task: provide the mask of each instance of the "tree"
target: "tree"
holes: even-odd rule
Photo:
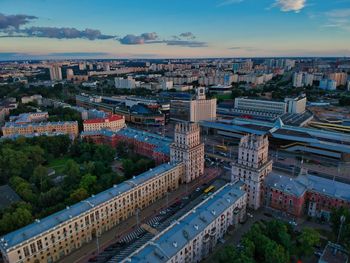
[[[74,191],[73,192],[70,196],[70,199],[72,203],[75,203],[85,199],[88,198],[89,195],[86,189],[82,188],[79,188]]]
[[[71,188],[73,187],[80,182],[80,177],[81,177],[80,173],[80,169],[78,164],[73,160],[68,160],[63,170],[63,173],[66,175],[65,180],[66,185]]]
[[[307,255],[305,256],[311,255],[313,251],[313,247],[319,243],[320,241],[320,234],[315,230],[311,228],[304,228],[299,236],[297,240],[300,245],[299,247],[300,255]]]
[[[85,174],[82,178],[80,182],[79,187],[84,189],[89,193],[93,192],[94,187],[97,181],[97,177],[90,174]]]
[[[42,192],[48,191],[51,185],[51,181],[48,175],[48,169],[45,167],[41,165],[39,165],[34,169],[33,174],[30,179],[30,181],[36,185],[39,189],[41,193]]]

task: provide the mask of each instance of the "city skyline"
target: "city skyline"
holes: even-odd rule
[[[117,1],[44,1],[2,0],[0,4],[0,60],[34,59],[97,58],[189,58],[228,57],[331,56],[349,56],[350,30],[350,0],[329,1],[301,0],[208,0],[178,1],[168,2],[159,0],[151,1],[134,0],[125,2]]]

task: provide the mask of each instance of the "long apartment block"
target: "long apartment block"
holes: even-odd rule
[[[0,238],[0,249],[3,255],[5,262],[11,263],[15,262],[17,263],[56,262],[73,251],[81,247],[84,243],[88,243],[94,238],[135,214],[138,209],[143,209],[164,196],[168,192],[178,188],[180,179],[183,175],[184,171],[184,167],[183,163],[173,164],[166,163],[156,167],[142,174],[82,201],[65,209],[17,230],[6,235]]]
[[[169,262],[173,263],[180,262],[198,262],[208,256],[218,242],[224,235],[227,231],[229,226],[236,226],[244,219],[246,211],[247,195],[242,188],[243,184],[239,182],[237,183],[231,183],[227,184],[214,193],[214,194],[177,220],[167,228],[122,261],[124,263],[132,262],[133,263],[140,263],[149,262],[158,263]]]

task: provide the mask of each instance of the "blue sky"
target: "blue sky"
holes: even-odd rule
[[[283,56],[350,56],[350,0],[29,0],[0,0],[0,59],[36,57],[91,57],[112,58],[207,57]]]

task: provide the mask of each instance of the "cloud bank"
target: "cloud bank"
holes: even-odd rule
[[[285,12],[289,12],[293,11],[297,13],[301,11],[305,6],[306,2],[306,0],[276,0],[274,6],[275,6],[279,7],[281,11]]]

